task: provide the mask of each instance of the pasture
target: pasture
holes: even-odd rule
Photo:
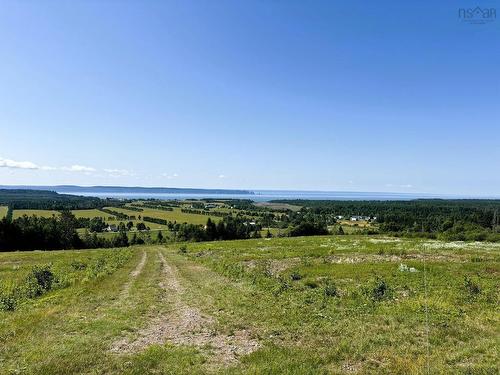
[[[162,230],[166,231],[169,228],[165,225],[151,222],[146,222],[142,220],[144,216],[163,219],[169,221],[180,223],[201,224],[205,224],[209,216],[215,223],[222,219],[219,217],[188,213],[183,213],[180,208],[174,208],[173,211],[166,211],[158,209],[145,208],[141,212],[130,210],[125,207],[105,207],[108,209],[123,213],[130,216],[135,216],[136,220],[131,220],[135,228],[138,222],[142,222],[153,231]],[[114,215],[95,209],[80,209],[70,211],[78,218],[89,218],[100,217],[108,224],[113,225],[117,225],[121,222],[127,223],[128,220],[112,219],[108,219]],[[24,215],[31,216],[36,216],[49,218],[55,215],[59,215],[58,211],[51,210],[31,209],[17,209],[13,211],[13,218],[16,219]],[[7,207],[3,205],[0,209],[0,217],[4,217],[7,212]],[[102,233],[98,235],[111,238],[112,234]],[[84,233],[83,229],[78,232]],[[138,219],[141,215],[141,220]]]
[[[36,216],[50,218],[59,215],[58,211],[51,210],[29,209],[17,209],[13,210],[13,219],[16,219],[25,215],[28,216]]]
[[[210,217],[213,221],[217,222],[221,219],[219,217],[199,214],[185,213],[181,212],[181,208],[173,208],[173,211],[167,211],[156,209],[144,208],[142,212],[137,212],[129,210],[125,208],[119,207],[121,208],[109,208],[116,211],[121,212],[128,215],[132,215],[144,217],[145,216],[163,219],[169,221],[180,223],[201,224],[206,224],[208,218]]]
[[[4,218],[7,214],[8,210],[8,207],[6,206],[0,206],[0,219]]]
[[[20,300],[13,311],[0,311],[0,373],[51,374],[82,373],[106,374],[181,373],[254,373],[325,374],[360,373],[411,374],[430,373],[498,373],[500,245],[485,243],[445,242],[362,236],[319,236],[314,237],[280,238],[131,247],[127,250],[91,250],[0,254],[1,298],[30,272],[31,266],[51,263],[57,279],[68,280],[38,297]],[[87,270],[103,262],[110,265],[109,271],[90,278]],[[99,261],[100,257],[118,253],[121,257]]]

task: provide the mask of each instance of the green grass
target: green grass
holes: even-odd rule
[[[197,214],[182,213],[180,208],[174,208],[173,211],[167,211],[145,208],[143,212],[132,211],[125,208],[107,207],[108,208],[115,211],[121,212],[130,216],[135,216],[136,218],[146,216],[163,219],[174,222],[175,221],[179,223],[205,224],[209,216]],[[87,209],[83,210],[73,210],[72,213],[77,217],[89,218],[98,217],[102,217],[108,224],[119,224],[119,222],[127,222],[127,220],[109,220],[107,219],[113,215],[94,209]],[[13,215],[14,220],[24,215],[32,216],[33,215],[43,217],[51,217],[54,215],[59,215],[59,212],[51,210],[18,209],[20,210],[14,210]],[[144,223],[152,229],[167,229],[166,225],[148,222]],[[7,208],[2,206],[0,209],[0,217],[6,216]],[[213,216],[210,218],[217,223],[222,218]],[[135,226],[138,222],[142,222],[142,220],[132,220]]]
[[[183,213],[180,208],[173,208],[173,211],[168,211],[146,208],[141,212],[137,212],[125,209],[126,208],[109,208],[111,209],[129,215],[134,215],[138,218],[138,215],[151,217],[164,219],[170,221],[180,223],[202,224],[206,224],[207,220],[210,216],[197,214]],[[217,222],[222,219],[218,217],[210,217],[213,221]],[[153,228],[150,224],[154,224],[152,223],[147,224],[152,228]]]
[[[4,218],[7,214],[8,210],[8,207],[6,206],[0,206],[0,219]]]
[[[103,220],[107,221],[107,218],[113,215],[107,215],[109,214],[103,212],[96,209],[82,209],[80,210],[72,210],[71,212],[78,218],[90,218],[99,217],[103,218]]]
[[[130,241],[135,234],[138,238],[142,238],[146,241],[148,238],[152,240],[156,240],[159,232],[161,232],[165,239],[174,237],[171,231],[167,229],[162,229],[152,228],[148,231],[136,231],[134,230],[125,232],[127,235]],[[102,237],[107,239],[111,239],[119,234],[116,232],[104,232],[100,233],[96,233],[98,237]],[[77,230],[78,233],[81,237],[86,229],[82,228]],[[149,224],[146,221],[145,224]]]
[[[133,247],[133,257],[114,273],[84,282],[76,282],[28,301],[14,311],[0,312],[0,373],[53,374],[82,373],[104,374],[183,373],[287,374],[358,373],[406,374],[446,373],[461,374],[497,374],[500,319],[498,311],[500,246],[493,244],[426,241],[362,236],[322,236],[303,238],[281,238]],[[179,303],[214,319],[209,324],[213,337],[231,337],[243,331],[260,344],[252,354],[241,356],[228,367],[214,363],[215,347],[190,343],[160,342],[132,353],[109,351],[117,340],[135,340],[157,324],[170,321]],[[76,259],[87,263],[109,250],[14,253],[0,253],[0,280],[14,282],[20,281],[33,265],[51,263],[58,273],[73,272],[68,265]],[[143,256],[143,251],[148,255],[143,269],[134,279],[131,275]],[[166,293],[162,286],[174,280],[179,284],[177,291]],[[173,272],[165,279],[165,265],[161,263],[160,252]],[[416,272],[400,271],[400,264],[415,268]],[[194,329],[189,335],[197,337]]]
[[[117,225],[121,222],[126,224],[129,220],[109,220],[108,218],[114,216],[101,211],[94,209],[89,209],[87,210],[73,210],[72,212],[77,218],[80,217],[87,218],[100,217],[108,224],[113,225],[111,224]],[[144,222],[144,223],[152,229],[167,229],[167,226],[159,224],[154,223]],[[135,216],[137,217],[140,212],[129,211],[125,212],[121,209],[109,208],[117,211],[123,212],[131,216]],[[139,222],[143,222],[142,220],[131,220],[135,227]]]
[[[59,211],[49,210],[27,209],[17,209],[13,211],[13,219],[16,219],[23,216],[23,215],[32,216],[36,216],[50,218],[54,216],[55,215],[59,215]]]

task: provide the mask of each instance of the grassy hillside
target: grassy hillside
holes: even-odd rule
[[[0,311],[0,373],[52,374],[79,373],[111,374],[176,373],[287,373],[291,374],[362,373],[410,374],[425,373],[496,373],[498,362],[498,339],[500,323],[498,282],[500,246],[495,244],[404,240],[382,237],[325,236],[319,237],[280,238],[156,246],[142,246],[129,249],[131,255],[99,261],[103,255],[117,253],[115,249],[101,250],[18,253],[0,253],[1,298],[30,274],[30,265],[52,263],[53,274],[64,281],[40,296],[20,301],[14,311]],[[91,278],[92,272],[103,261],[110,270]]]

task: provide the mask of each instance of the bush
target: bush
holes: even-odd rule
[[[308,280],[303,284],[309,288],[314,289],[318,287],[319,286],[317,282],[314,280]]]
[[[323,292],[325,297],[338,297],[339,295],[338,290],[336,286],[333,281],[329,280],[327,280],[325,284]]]
[[[291,280],[296,281],[300,280],[302,279],[302,275],[299,273],[295,271],[290,275]]]
[[[388,299],[392,297],[392,292],[388,285],[384,280],[380,278],[376,278],[376,279],[372,281],[364,288],[363,293],[365,296],[373,301],[380,301]]]
[[[51,265],[45,265],[43,266],[33,266],[31,270],[26,279],[25,288],[26,295],[30,298],[37,297],[50,290],[51,290],[55,277],[51,269]]]
[[[278,277],[277,281],[277,285],[275,287],[273,291],[273,295],[276,296],[278,296],[287,290],[290,289],[290,285],[288,282],[288,281],[281,277]]]
[[[15,310],[17,304],[16,297],[15,293],[16,291],[13,285],[9,284],[10,285],[1,285],[0,288],[0,311],[11,311]]]
[[[481,293],[481,288],[479,284],[468,277],[466,276],[464,279],[464,286],[466,290],[470,296],[474,297]]]
[[[186,245],[182,245],[179,249],[179,253],[182,254],[186,254],[187,252],[187,247]]]

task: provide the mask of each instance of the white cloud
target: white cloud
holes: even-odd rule
[[[109,169],[104,169],[105,172],[110,174],[111,177],[133,176],[135,176],[135,173],[125,169],[119,169],[107,168]]]
[[[167,173],[162,173],[163,178],[164,177],[167,177],[169,179],[173,179],[178,177],[179,175],[176,173],[174,173],[171,175]]]
[[[97,172],[101,171],[106,173],[106,175],[100,175],[100,177],[110,176],[111,177],[129,177],[136,176],[135,172],[126,169],[110,168],[99,170],[93,167],[77,164],[69,166],[54,167],[52,166],[41,166],[29,161],[15,161],[10,159],[0,158],[0,168],[7,168],[12,170],[11,173],[16,169],[38,170],[45,171],[62,171],[80,173],[87,175],[99,176]],[[167,178],[175,178],[179,174],[175,173]]]
[[[0,167],[15,169],[41,170],[46,171],[63,170],[67,171],[80,172],[93,172],[97,170],[95,168],[78,165],[73,165],[70,167],[64,167],[40,166],[30,161],[15,161],[10,159],[0,158]]]
[[[385,185],[387,187],[407,188],[413,188],[413,185],[409,184],[403,184],[397,185],[399,184],[393,184],[390,183]]]
[[[220,174],[218,177],[222,179],[226,177],[224,174]]]
[[[0,167],[16,169],[32,169],[30,170],[36,169],[40,169],[40,167],[34,163],[29,161],[16,161],[8,159],[0,158]]]
[[[96,170],[95,168],[86,166],[78,165],[73,165],[69,167],[62,167],[61,169],[66,171],[75,172],[95,172]]]

